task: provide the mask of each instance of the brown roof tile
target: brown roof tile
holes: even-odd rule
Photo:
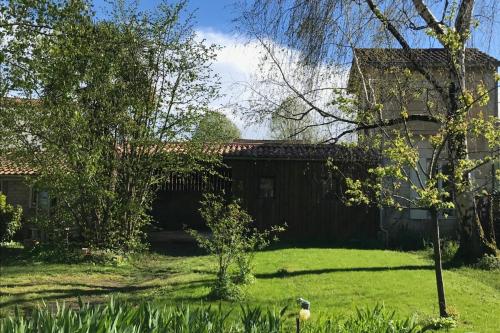
[[[247,140],[245,141],[238,141],[213,147],[209,149],[221,155],[226,159],[266,159],[299,160],[325,160],[329,158],[339,161],[352,161],[371,160],[376,159],[376,154],[358,148],[348,147],[342,145],[328,144],[308,144],[299,142],[287,141],[275,141],[269,140],[251,141]]]
[[[235,142],[223,144],[206,145],[203,149],[205,153],[221,155],[225,159],[265,159],[288,160],[325,160],[329,158],[338,161],[367,161],[374,162],[378,159],[376,153],[356,148],[332,144],[308,144],[299,142],[287,141],[265,140],[236,140]],[[35,169],[27,166],[16,165],[4,158],[0,158],[0,175],[32,175],[36,174]],[[179,143],[167,145],[165,151],[172,153],[182,153],[185,149],[185,145]]]
[[[21,165],[17,164],[17,165],[10,161],[4,158],[0,158],[0,175],[32,175],[36,174],[36,171],[32,168],[26,165]]]

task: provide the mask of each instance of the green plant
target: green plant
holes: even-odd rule
[[[441,240],[441,253],[443,262],[450,262],[455,259],[455,257],[459,248],[459,244],[457,241],[453,240],[448,240],[445,239]],[[424,242],[426,257],[427,257],[431,260],[434,260],[434,255],[432,242]]]
[[[206,236],[194,230],[187,230],[196,240],[199,246],[215,257],[217,262],[217,276],[212,289],[211,296],[218,299],[234,300],[243,297],[239,285],[250,282],[253,278],[252,273],[252,263],[255,251],[264,248],[269,245],[271,233],[275,231],[281,231],[283,228],[275,228],[261,232],[254,228],[251,228],[252,218],[240,205],[238,201],[234,200],[227,203],[220,195],[206,194],[201,204],[200,213],[211,232],[211,236]],[[235,278],[231,278],[230,269],[236,263],[238,270]]]
[[[284,315],[287,309],[287,307],[282,308],[279,312],[275,310],[269,310],[265,311],[259,307],[255,307],[253,308],[247,305],[248,306],[241,306],[241,317],[242,327],[244,332],[259,332],[278,333],[283,332],[284,326]]]
[[[15,233],[20,229],[21,225],[22,209],[20,206],[14,207],[13,205],[7,204],[6,197],[3,193],[0,192],[0,242],[7,242],[11,241]]]
[[[484,255],[475,265],[474,263],[474,267],[485,270],[500,270],[500,260],[497,256],[491,255]]]
[[[57,303],[55,311],[51,311],[47,306],[41,306],[33,311],[29,317],[22,316],[19,310],[14,315],[0,320],[0,333],[57,332],[70,332],[74,333],[93,332],[101,332],[114,333],[123,332],[146,333],[172,332],[201,333],[287,333],[293,331],[295,323],[294,318],[285,316],[286,308],[279,310],[267,310],[260,307],[241,306],[240,311],[233,314],[232,310],[225,310],[220,306],[214,309],[210,306],[191,307],[187,305],[181,305],[174,307],[170,307],[149,302],[144,302],[137,305],[118,301],[112,297],[106,304],[93,306],[79,301],[79,309],[71,308]],[[347,318],[338,318],[328,317],[305,323],[301,328],[301,332],[306,333],[414,333],[422,331],[413,318],[397,319],[393,312],[386,311],[382,306],[378,305],[373,308],[359,309],[355,315]]]
[[[72,244],[50,242],[37,245],[27,252],[31,260],[55,264],[73,264],[92,263],[101,266],[112,266],[117,267],[125,265],[130,258],[122,252],[107,250],[94,250],[87,248],[82,248]]]
[[[422,328],[418,323],[416,317],[412,316],[401,319],[397,318],[394,311],[387,311],[383,305],[378,304],[371,308],[357,308],[356,314],[345,319],[339,318],[327,317],[321,318],[316,321],[304,323],[301,332],[308,333],[397,333],[417,333],[422,332]]]
[[[207,106],[218,94],[218,79],[211,69],[217,47],[195,38],[190,15],[183,15],[187,9],[185,1],[173,2],[162,1],[154,10],[138,12],[138,8],[127,1],[114,1],[109,11],[97,17],[90,0],[61,1],[57,0],[25,1],[13,0],[9,6],[0,3],[1,22],[19,22],[6,26],[2,24],[0,54],[2,72],[0,83],[0,151],[9,150],[9,161],[15,164],[28,165],[37,170],[36,185],[58,201],[49,200],[48,208],[57,203],[56,213],[64,216],[60,221],[78,228],[82,243],[93,248],[128,251],[141,249],[145,238],[144,229],[151,221],[149,213],[157,188],[166,182],[170,173],[184,173],[211,167],[216,157],[203,153],[200,144],[196,145],[190,139],[200,118],[206,113]],[[164,147],[174,142],[183,145],[182,153]],[[20,68],[30,76],[14,74]],[[3,96],[16,96],[16,104]],[[43,18],[43,24],[39,24],[38,18]],[[29,99],[36,94],[37,101]],[[1,61],[4,54],[9,58]]]
[[[451,317],[438,317],[436,318],[430,318],[423,321],[422,324],[423,328],[422,331],[434,330],[438,330],[443,329],[448,330],[456,327],[457,326],[457,322],[455,318]]]

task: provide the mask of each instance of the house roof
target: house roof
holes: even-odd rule
[[[21,176],[32,175],[36,174],[36,173],[35,169],[25,165],[14,164],[14,163],[4,158],[0,158],[0,175],[17,176]]]
[[[449,58],[448,51],[443,48],[412,49],[410,53],[400,48],[356,48],[354,52],[360,63],[375,65],[395,65],[410,66],[414,63],[410,60],[410,55],[414,57],[417,63],[427,66],[442,66],[448,64]],[[500,66],[500,60],[493,57],[475,48],[467,48],[465,54],[465,61],[467,66],[479,66],[488,65]]]
[[[348,90],[352,92],[356,81],[359,75],[355,65],[357,60],[359,65],[363,67],[385,68],[392,67],[413,68],[415,65],[410,56],[420,65],[427,68],[439,68],[447,65],[449,61],[448,51],[443,48],[427,48],[423,49],[419,48],[406,51],[400,48],[355,48],[354,55],[350,71],[348,85]],[[467,48],[465,55],[465,63],[467,67],[477,67],[496,68],[500,66],[500,60],[493,57],[475,48]]]

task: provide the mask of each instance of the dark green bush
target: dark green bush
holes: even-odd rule
[[[6,242],[11,241],[15,233],[20,229],[21,225],[22,209],[20,206],[14,207],[13,205],[7,204],[6,200],[6,196],[0,192],[0,242]]]
[[[50,242],[48,243],[41,243],[32,248],[28,253],[29,259],[36,261],[49,263],[68,264],[89,263],[93,263],[97,265],[108,266],[120,266],[126,263],[128,259],[128,256],[120,252],[108,250],[95,250],[78,247],[77,244],[71,244]]]
[[[443,239],[441,242],[441,248],[442,262],[447,263],[451,262],[454,260],[459,247],[459,243],[455,240],[451,240]],[[434,251],[432,242],[426,242],[425,245],[426,256],[431,260],[434,260]]]
[[[500,270],[500,260],[497,256],[491,255],[484,255],[473,267],[485,270]]]

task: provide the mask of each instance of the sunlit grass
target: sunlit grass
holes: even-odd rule
[[[438,314],[434,272],[430,262],[419,254],[379,250],[334,249],[320,248],[284,248],[257,253],[255,267],[257,281],[246,289],[248,304],[269,307],[296,307],[295,299],[302,297],[312,302],[312,314],[326,313],[336,315],[351,313],[356,307],[371,306],[383,302],[387,308],[394,309],[402,316],[418,313],[423,316]],[[176,249],[175,254],[149,254],[136,256],[123,266],[116,267],[87,264],[71,265],[51,264],[10,260],[0,268],[0,313],[6,314],[12,310],[14,305],[29,307],[43,300],[49,303],[60,299],[75,305],[79,295],[84,301],[102,302],[111,294],[134,301],[146,299],[169,303],[210,303],[206,298],[215,274],[208,257],[199,255],[182,256],[183,250]],[[495,332],[500,326],[500,273],[461,268],[448,270],[444,274],[448,303],[454,312],[459,313],[460,325],[456,332]],[[227,306],[235,306],[230,303],[223,303]]]

